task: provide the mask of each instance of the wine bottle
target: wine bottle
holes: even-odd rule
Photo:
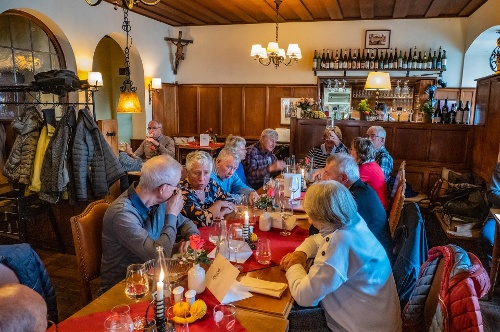
[[[454,102],[451,106],[451,108],[449,114],[449,123],[452,124],[456,124],[456,105]]]
[[[402,68],[403,69],[407,69],[408,67],[408,59],[406,51],[405,51],[403,59]]]
[[[356,49],[354,49],[354,51],[351,61],[352,63],[351,68],[354,69],[359,69],[358,64],[358,54]]]
[[[370,68],[371,70],[375,69],[375,53],[373,52],[376,52],[372,49],[372,50],[370,58]],[[377,67],[378,69],[378,64]]]
[[[334,61],[333,48],[331,53],[330,60],[330,64],[329,68],[332,69],[334,69]]]
[[[423,62],[421,54],[421,51],[419,51],[419,54],[417,60],[417,67],[416,69],[420,70],[424,68],[422,68],[423,66]]]
[[[340,49],[339,64],[338,69],[344,69],[343,64],[343,56],[342,49]]]
[[[396,47],[392,58],[393,62],[393,69],[397,69],[398,67],[398,56],[397,49]]]
[[[437,69],[437,55],[435,50],[432,58],[432,64],[431,68],[433,69]]]
[[[360,69],[365,69],[366,62],[365,55],[365,50],[362,51],[364,52],[362,52],[360,57],[359,60]]]
[[[393,51],[391,47],[388,59],[388,69],[394,69],[393,55]]]
[[[427,65],[427,69],[432,69],[432,58],[431,49],[429,49],[429,52]]]
[[[327,53],[325,61],[325,69],[330,69],[330,51],[331,50],[327,49]]]
[[[365,69],[370,69],[370,50],[368,49],[366,53],[365,60]]]
[[[463,123],[464,114],[463,103],[460,99],[458,107],[456,111],[456,123],[459,124],[463,124],[464,122]]]
[[[427,53],[425,50],[424,55],[422,59],[422,69],[428,69],[427,65],[428,63]]]
[[[436,69],[441,69],[442,67],[441,49],[441,47],[439,47],[439,49],[436,65]]]
[[[442,112],[441,123],[445,124],[449,123],[449,114],[448,99],[445,99],[445,103],[442,108]]]
[[[447,60],[446,54],[446,50],[443,50],[443,55],[441,59],[442,63],[441,67],[444,72],[446,70]]]
[[[379,57],[379,69],[384,69],[384,55],[383,51],[381,51]]]
[[[417,50],[415,45],[414,49],[413,58],[412,68],[415,69],[419,68],[418,67],[418,63]]]
[[[313,60],[313,70],[316,70],[317,68],[317,50],[314,51]]]
[[[413,64],[412,49],[410,48],[407,64],[407,69],[411,69],[413,68]]]
[[[321,63],[320,67],[321,69],[325,69],[326,65],[325,63],[326,61],[325,49],[323,49],[321,59]]]
[[[339,69],[339,54],[337,49],[336,52],[334,60],[334,69]]]
[[[434,113],[434,116],[433,123],[441,123],[442,114],[440,104],[440,100],[437,100],[437,104],[436,109]]]
[[[470,112],[469,101],[467,101],[464,110],[463,120],[463,124],[467,124],[468,126],[470,119]]]
[[[344,69],[348,69],[348,61],[347,50],[344,50],[343,66]]]
[[[379,62],[378,49],[376,49],[375,52],[374,64],[375,68],[373,69],[379,69]]]
[[[402,55],[402,50],[400,50],[399,57],[397,59],[397,67],[398,69],[402,69],[403,67],[403,63],[404,59]]]

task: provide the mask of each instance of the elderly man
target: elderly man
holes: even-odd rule
[[[393,167],[393,159],[388,152],[385,147],[386,135],[386,131],[380,126],[372,126],[367,130],[366,137],[371,140],[376,150],[375,160],[379,165],[382,169],[385,176],[386,183],[388,182],[390,174],[392,173]]]
[[[225,191],[233,195],[248,195],[251,203],[259,199],[257,192],[245,184],[243,182],[235,172],[240,162],[239,156],[235,154],[236,151],[227,148],[223,148],[220,152],[217,157],[215,162],[215,166],[211,176],[219,185]]]
[[[8,284],[0,285],[0,331],[11,332],[41,332],[47,330],[47,307],[45,301],[38,293],[26,286],[13,283],[15,284]]]
[[[248,150],[246,159],[242,161],[247,178],[247,182],[253,189],[257,189],[263,186],[263,179],[268,176],[273,172],[283,170],[286,166],[285,162],[277,159],[273,152],[275,146],[278,139],[278,134],[275,130],[267,128],[263,130],[259,141],[250,147]]]
[[[358,166],[353,157],[347,154],[335,154],[327,158],[327,163],[321,175],[321,180],[335,180],[339,182],[349,189],[355,200],[358,207],[358,212],[365,221],[370,230],[384,247],[392,266],[393,260],[393,245],[388,222],[387,215],[375,191],[361,180]],[[318,233],[318,230],[312,225],[309,231],[310,235]]]
[[[184,217],[180,213],[183,207],[183,198],[177,188],[181,175],[181,165],[168,155],[162,155],[151,159],[145,162],[142,168],[141,176],[138,184],[134,183],[110,205],[104,216],[102,237],[103,251],[101,266],[102,282],[102,291],[107,290],[125,277],[127,266],[133,263],[139,263],[155,258],[157,245],[162,245],[168,258],[176,251],[185,251],[189,242],[181,241],[174,246],[176,239],[177,231],[186,240],[193,234],[199,234],[197,227],[192,221]]]
[[[126,151],[129,156],[135,158],[139,158],[147,160],[154,156],[167,154],[175,158],[175,144],[173,139],[167,136],[162,134],[162,126],[157,120],[153,120],[148,123],[148,128],[147,126],[148,133],[146,138],[134,153],[129,145],[126,146]]]

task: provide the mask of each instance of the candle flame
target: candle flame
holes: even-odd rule
[[[164,277],[164,273],[162,268],[159,276],[159,281],[162,281],[163,283]]]

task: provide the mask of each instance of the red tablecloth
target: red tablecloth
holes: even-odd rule
[[[110,309],[108,311],[98,312],[82,317],[68,319],[58,324],[58,329],[60,332],[97,331],[104,331],[104,322],[111,313]],[[202,294],[197,295],[197,299],[203,299],[207,305],[207,313],[203,318],[189,325],[190,332],[197,332],[216,331],[216,326],[213,317],[213,309],[216,304],[220,303],[211,293],[207,288]],[[132,319],[137,316],[144,316],[149,302],[140,302],[130,305]],[[234,332],[242,332],[247,330],[236,320],[236,323],[234,327]],[[148,313],[148,317],[151,318],[154,316],[153,307],[151,307]],[[49,329],[46,331],[55,331],[55,325]]]
[[[280,261],[286,254],[294,251],[297,246],[301,244],[308,235],[308,230],[296,226],[291,232],[291,236],[283,236],[279,234],[281,229],[272,228],[269,232],[261,232],[258,227],[257,217],[251,219],[256,222],[254,229],[254,233],[256,233],[259,238],[270,239],[272,256],[270,265],[263,265],[257,262],[255,255],[255,251],[243,264],[243,268],[242,272],[246,272],[253,271],[273,266],[279,265]],[[215,246],[208,241],[209,235],[209,227],[200,227],[199,229],[202,237],[206,240],[205,245],[206,249],[210,252]],[[237,222],[243,222],[243,220],[233,220],[228,221],[228,225]]]

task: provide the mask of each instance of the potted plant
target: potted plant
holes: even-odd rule
[[[423,122],[426,123],[431,123],[432,121],[434,110],[433,106],[432,105],[432,100],[429,99],[424,103],[421,105],[420,110],[422,112],[423,116]]]
[[[301,117],[305,117],[306,118],[311,116],[311,111],[312,107],[316,104],[313,98],[306,98],[302,97],[294,103],[296,108],[302,109],[301,110]]]
[[[368,100],[366,99],[362,99],[358,105],[357,110],[359,111],[360,115],[360,119],[365,119],[372,120],[372,118],[376,118],[377,114],[376,111],[371,109],[368,103]]]

